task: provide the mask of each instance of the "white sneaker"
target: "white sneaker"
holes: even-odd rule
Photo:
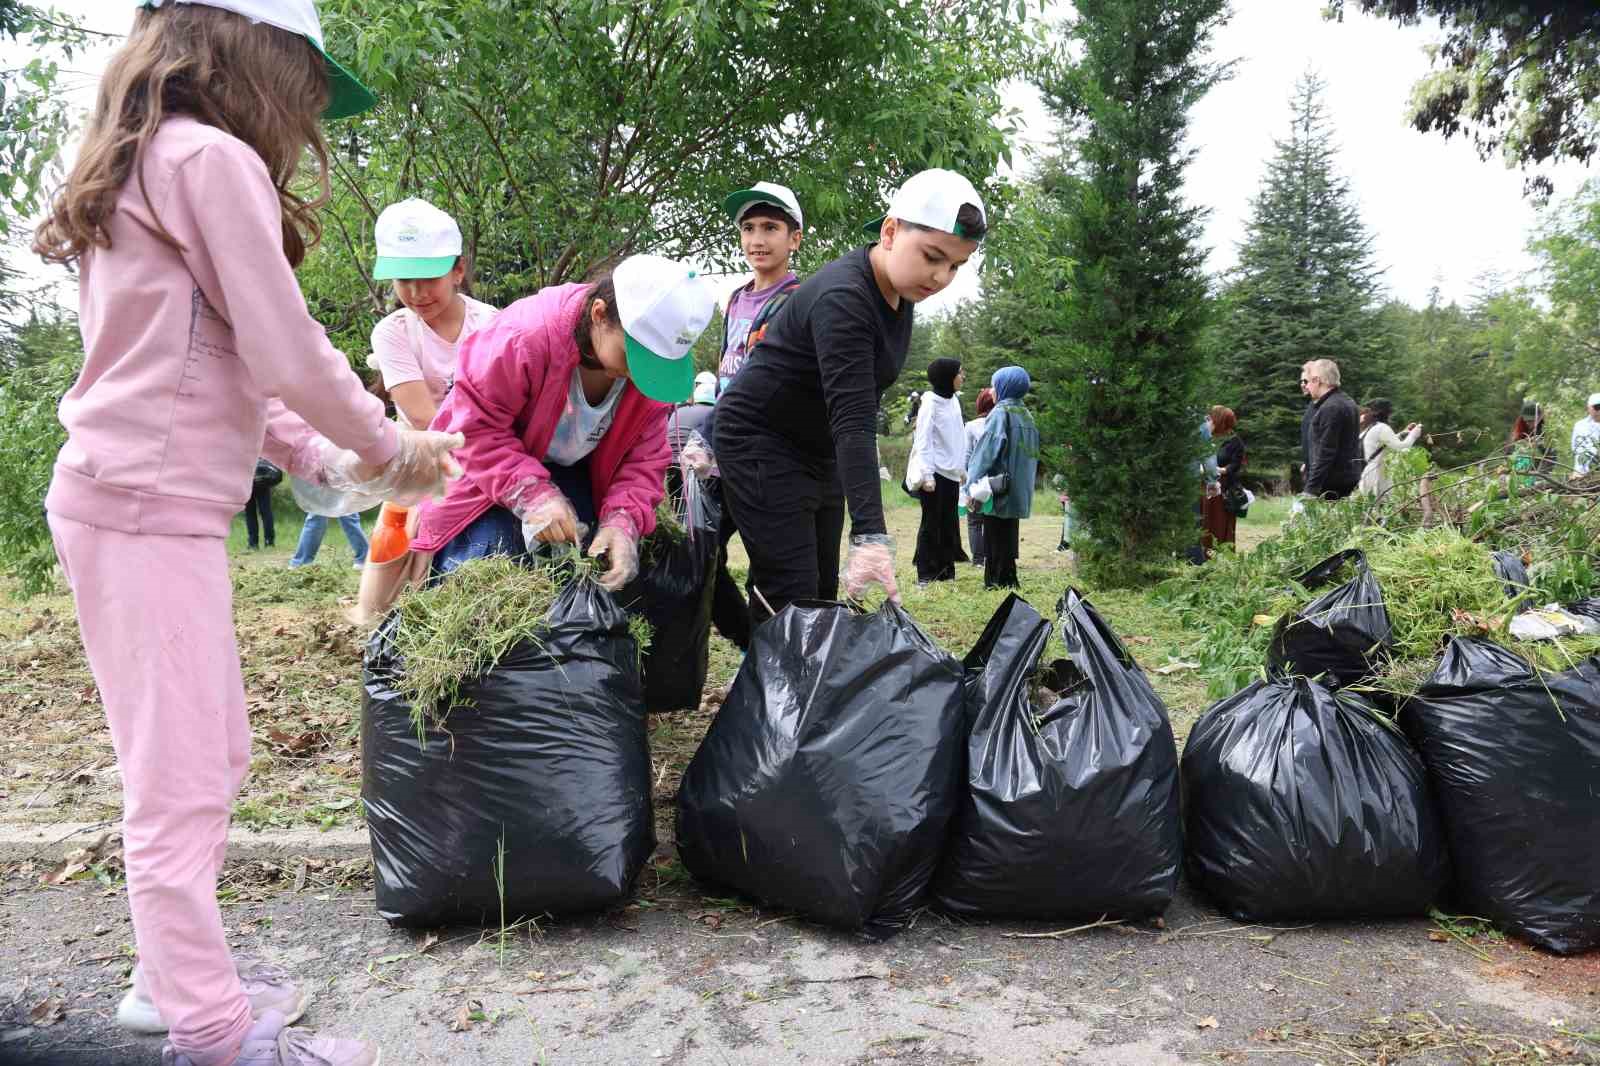
[[[309,1005],[309,993],[291,980],[287,972],[279,967],[253,959],[241,959],[237,963],[239,979],[244,992],[250,1002],[252,1017],[260,1018],[266,1012],[275,1011],[282,1015],[286,1025],[300,1019]],[[140,966],[136,962],[132,976],[132,988],[125,994],[118,1007],[116,1019],[120,1026],[133,1032],[150,1035],[165,1034],[169,1028],[145,988]]]

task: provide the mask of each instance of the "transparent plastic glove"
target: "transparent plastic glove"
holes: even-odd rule
[[[699,478],[704,479],[710,476],[715,465],[715,459],[704,438],[699,433],[692,433],[682,449],[680,463],[686,472],[691,472]]]
[[[568,543],[575,544],[579,542],[579,521],[574,509],[559,489],[549,482],[534,482],[519,492],[510,509],[521,520],[525,545],[531,552],[538,543]]]
[[[335,446],[331,441],[322,441],[314,475],[310,480],[292,479],[293,497],[307,513],[333,517],[364,511],[388,501],[407,508],[427,499],[443,495],[448,481],[461,477],[462,468],[449,453],[465,444],[462,434],[400,429],[398,450],[386,464],[364,464],[355,452]]]
[[[921,490],[925,493],[933,492],[936,488],[936,484],[934,478],[930,476],[924,478],[921,484]]]
[[[855,599],[860,599],[872,584],[882,585],[891,601],[898,604],[900,600],[894,568],[894,547],[892,539],[886,534],[852,535],[843,575],[846,594]]]
[[[343,460],[330,469],[329,486],[345,487],[405,506],[410,506],[425,499],[443,495],[448,482],[462,476],[462,466],[449,454],[466,443],[463,434],[401,428],[398,434],[399,448],[389,462],[379,465]],[[348,477],[349,486],[338,485],[336,477]],[[343,451],[338,455],[354,459],[354,452]]]
[[[638,540],[626,529],[612,523],[601,527],[586,553],[591,557],[608,556],[610,563],[608,570],[598,578],[599,585],[613,592],[619,591],[638,574],[639,564]]]
[[[985,477],[969,483],[967,491],[971,501],[981,504],[991,499],[993,494],[989,477]]]

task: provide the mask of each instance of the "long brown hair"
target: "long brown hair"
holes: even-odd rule
[[[321,235],[315,211],[329,200],[328,152],[319,121],[330,94],[324,60],[307,40],[290,32],[221,9],[194,3],[168,3],[154,10],[139,10],[130,37],[111,59],[100,82],[96,106],[76,162],[34,237],[33,250],[49,262],[70,263],[95,246],[110,247],[109,221],[124,183],[134,176],[148,208],[155,214],[138,160],[164,118],[183,113],[245,141],[264,161],[281,201],[283,250],[291,266],[297,266]],[[302,196],[290,189],[307,148],[315,165],[314,195]],[[158,235],[175,248],[181,245],[162,227]]]

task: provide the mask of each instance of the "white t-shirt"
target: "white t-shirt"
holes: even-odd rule
[[[570,466],[592,453],[610,427],[626,380],[616,380],[598,405],[590,405],[583,391],[580,369],[574,369],[569,387],[569,396],[549,447],[542,461],[548,465]]]
[[[1600,457],[1600,424],[1587,415],[1575,423],[1571,436],[1571,449],[1573,456],[1573,467],[1577,473],[1588,474]]]
[[[382,319],[374,328],[371,338],[374,360],[382,375],[385,388],[391,389],[400,384],[416,381],[424,382],[435,405],[440,405],[452,386],[461,344],[468,335],[486,325],[498,313],[496,308],[462,295],[466,310],[460,331],[454,343],[447,342],[410,310],[403,307]]]

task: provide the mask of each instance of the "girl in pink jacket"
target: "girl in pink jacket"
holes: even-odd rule
[[[285,1028],[306,1009],[307,993],[281,970],[231,958],[216,897],[232,801],[249,765],[251,736],[233,626],[226,535],[251,486],[256,456],[322,485],[408,500],[436,490],[453,467],[449,435],[396,429],[307,312],[292,271],[317,235],[314,211],[327,197],[327,150],[317,121],[370,107],[372,95],[322,53],[320,27],[310,0],[151,1],[106,69],[80,155],[33,244],[47,261],[78,264],[85,368],[59,407],[68,434],[45,502],[57,554],[75,600],[85,650],[104,705],[123,780],[125,877],[140,961],[117,1019],[130,1029],[170,1032],[162,1062],[171,1066],[375,1066],[376,1047]],[[289,190],[306,149],[321,163],[321,199],[306,202]]]
[[[638,541],[653,530],[670,454],[666,431],[670,405],[690,397],[693,369],[690,348],[712,318],[715,298],[691,268],[665,258],[637,254],[596,283],[553,286],[514,303],[463,342],[454,388],[435,417],[432,428],[463,435],[465,476],[452,484],[443,501],[422,505],[412,550],[433,553],[432,569],[439,574],[487,553],[519,555],[539,542],[582,543],[588,530],[598,529],[587,551],[610,560],[600,584],[617,591],[637,572]]]

